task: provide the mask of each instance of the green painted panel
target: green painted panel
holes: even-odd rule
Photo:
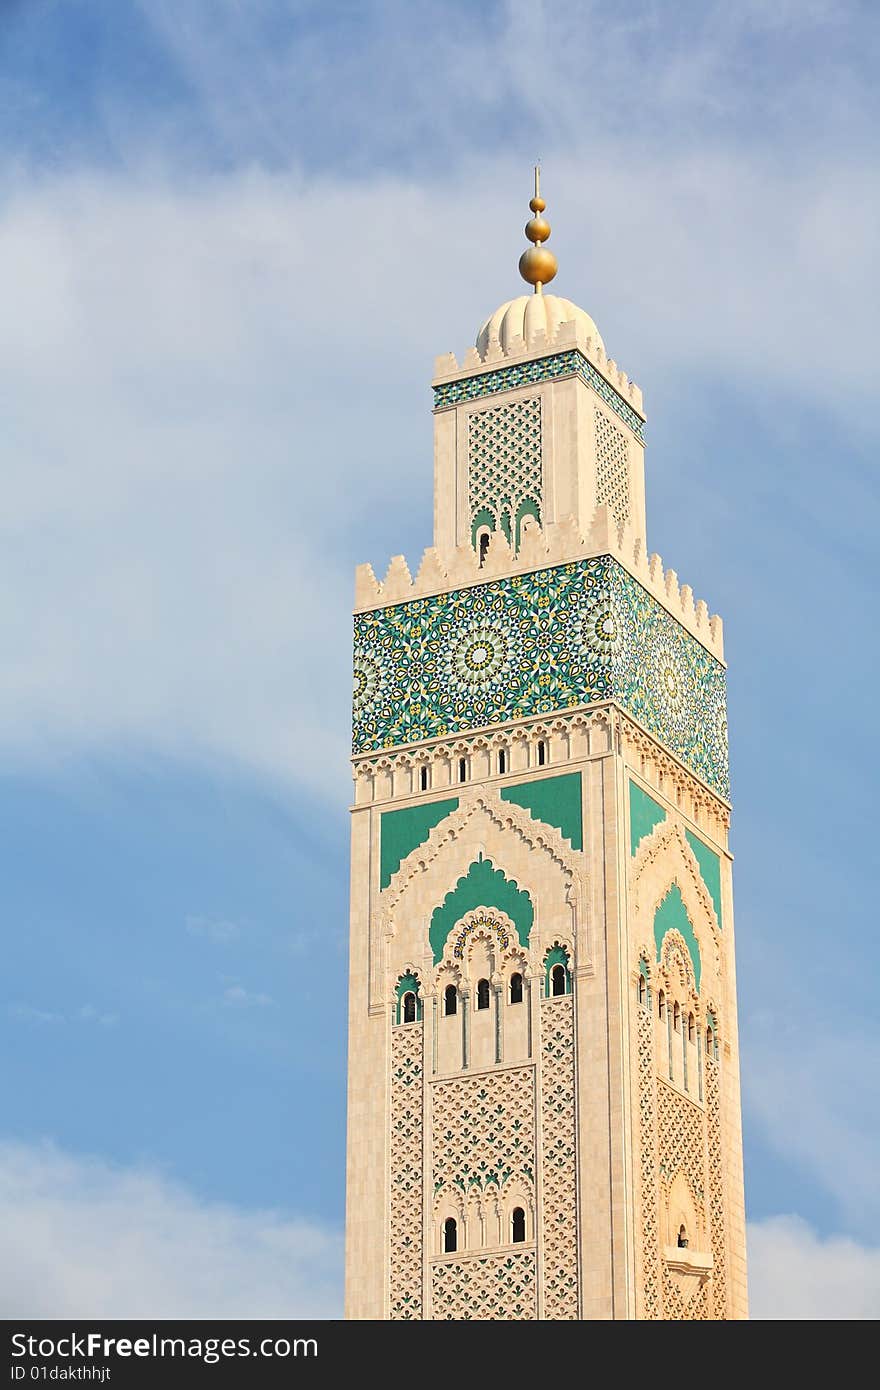
[[[686,830],[685,834],[697,860],[702,878],[711,896],[719,926],[722,926],[721,891],[721,864],[720,857],[692,832]]]
[[[663,941],[668,931],[674,929],[680,932],[686,943],[693,965],[696,988],[699,993],[701,974],[701,963],[699,947],[678,886],[675,882],[657,909],[654,918],[654,931],[658,962],[660,961]]]
[[[534,909],[528,893],[520,889],[515,881],[507,879],[503,872],[494,868],[491,860],[481,858],[470,865],[468,872],[446,896],[443,903],[433,911],[429,934],[435,963],[441,958],[449,933],[463,915],[477,907],[496,907],[507,914],[515,923],[520,944],[526,948],[534,918]]]
[[[494,514],[486,508],[481,508],[475,513],[472,523],[471,545],[476,548],[477,531],[483,526],[487,526],[493,532],[496,528],[496,523]]]
[[[460,806],[458,797],[382,813],[380,825],[380,888],[384,890],[401,863],[411,852],[426,840],[432,829]]]
[[[568,955],[565,949],[559,946],[554,946],[547,951],[544,962],[545,974],[544,990],[545,996],[549,998],[552,994],[551,985],[551,976],[552,968],[557,964],[564,965],[566,972],[566,994],[571,992],[571,979]]]
[[[534,818],[558,829],[577,851],[583,850],[583,838],[581,773],[571,773],[506,787],[501,790],[501,797],[528,810]]]
[[[630,824],[631,856],[635,855],[641,840],[652,832],[656,825],[666,819],[666,812],[657,802],[640,788],[634,781],[630,780]]]
[[[399,978],[396,990],[396,1021],[399,1025],[402,1021],[403,999],[405,994],[411,990],[416,996],[416,1021],[422,1021],[422,1001],[418,998],[419,982],[415,975],[410,972]]]

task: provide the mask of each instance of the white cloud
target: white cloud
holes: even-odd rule
[[[342,1243],[340,1234],[321,1225],[201,1200],[186,1188],[151,1170],[114,1166],[96,1158],[72,1156],[53,1147],[0,1142],[0,1220],[8,1257],[0,1274],[0,1316],[7,1318],[333,1318],[341,1315]],[[880,1313],[880,1251],[839,1236],[821,1238],[799,1217],[779,1216],[749,1224],[750,1316],[757,1319],[875,1319]]]
[[[0,1218],[6,1254],[0,1278],[0,1316],[7,1318],[320,1318],[341,1316],[341,1238],[318,1224],[288,1219],[270,1211],[250,1211],[202,1201],[179,1185],[149,1170],[115,1167],[97,1159],[70,1156],[53,1148],[0,1143]]]
[[[0,435],[4,504],[0,553],[0,615],[6,659],[0,697],[0,747],[12,758],[55,760],[64,753],[121,748],[230,763],[337,800],[346,793],[351,564],[406,548],[413,564],[430,538],[431,432],[427,386],[434,352],[464,348],[485,312],[517,289],[519,169],[499,161],[489,171],[469,167],[449,182],[378,178],[366,183],[249,172],[177,183],[145,175],[78,175],[40,184],[9,176],[0,223],[0,364],[6,403]],[[808,177],[722,155],[669,161],[662,167],[621,149],[559,156],[552,176],[559,215],[560,288],[595,311],[610,349],[647,389],[660,373],[737,375],[812,395],[817,357],[802,344],[822,346],[824,383],[846,419],[872,384],[875,197],[865,171],[816,168]],[[320,210],[320,235],[301,215],[304,204]],[[462,224],[447,215],[452,201],[469,207]],[[614,210],[634,206],[640,217],[622,220]],[[578,243],[590,227],[589,255]]]
[[[877,1173],[880,1168],[880,1149],[876,1105],[869,1103],[872,1081],[880,1068],[880,1045],[873,1022],[852,1012],[832,1029],[814,1027],[818,1008],[805,985],[799,986],[777,951],[766,945],[761,951],[765,981],[786,980],[784,1013],[775,1001],[773,1010],[749,1012],[742,1018],[740,1031],[743,1065],[743,1099],[749,1118],[758,1124],[766,1142],[780,1155],[806,1173],[834,1198],[841,1221],[848,1230],[876,1229],[880,1214]],[[834,994],[833,977],[824,983]]]
[[[880,1247],[864,1247],[853,1240],[838,1236],[820,1238],[802,1219],[792,1216],[778,1216],[750,1224],[748,1229],[750,1314],[754,1319],[799,1320],[876,1320],[880,1315]]]

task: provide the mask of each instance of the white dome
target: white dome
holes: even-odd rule
[[[476,337],[476,347],[481,356],[485,355],[490,339],[497,336],[503,349],[507,352],[513,339],[520,337],[527,343],[531,334],[541,329],[546,332],[548,339],[552,338],[561,324],[574,321],[588,338],[604,350],[604,344],[595,324],[589,315],[570,300],[553,295],[543,294],[525,294],[503,304],[483,323]]]

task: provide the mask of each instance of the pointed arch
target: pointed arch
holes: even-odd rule
[[[467,872],[433,912],[429,932],[429,938],[435,964],[441,958],[445,944],[451,930],[467,913],[479,907],[496,907],[514,922],[520,944],[526,948],[534,919],[534,909],[528,892],[520,889],[515,881],[507,878],[502,870],[494,868],[491,860],[481,857],[472,862]],[[509,943],[504,939],[501,944],[505,950]]]

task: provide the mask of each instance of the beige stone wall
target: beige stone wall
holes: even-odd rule
[[[469,764],[480,780],[451,785],[460,803],[402,863],[383,893],[379,888],[379,820],[383,810],[437,799],[438,787],[414,794],[411,771],[389,761],[369,774],[381,799],[354,808],[352,841],[352,948],[347,1317],[462,1317],[462,1289],[472,1289],[470,1315],[516,1318],[745,1317],[745,1268],[730,863],[726,850],[727,809],[612,707],[543,726],[551,762],[540,769],[530,759],[533,727],[521,728],[521,754],[501,776],[494,759]],[[678,975],[682,1004],[689,982],[675,953],[659,965],[654,958],[653,913],[673,879],[679,886],[702,953],[703,989],[691,1003],[703,1026],[710,998],[717,1013],[721,1043],[717,1064],[687,1043],[670,1080],[659,1022],[637,1004],[639,954],[649,955],[653,987]],[[438,1168],[444,1126],[460,1126],[464,1097],[518,1078],[531,1098],[519,1121],[527,1126],[534,1155],[505,1195],[504,1184],[455,1196],[449,1170]],[[507,949],[490,930],[472,934],[466,959],[455,959],[450,944],[435,965],[426,936],[432,913],[480,853],[530,894],[536,921],[526,948],[516,940],[513,923],[489,904],[485,909],[511,937]],[[503,785],[580,771],[585,848],[577,853],[559,832],[498,795]],[[668,819],[630,855],[627,797],[632,776],[666,807]],[[690,827],[722,854],[724,906],[722,931],[683,831]],[[548,946],[558,942],[570,952],[574,993],[563,1000],[542,999],[542,961]],[[406,970],[416,971],[422,984],[422,1023],[394,1024],[395,983]],[[669,1257],[672,1213],[686,1212],[694,1227],[693,1269]],[[412,1124],[413,1093],[399,1082],[402,1057],[411,1071],[415,1051],[420,1057],[421,1132]],[[528,1215],[527,1241],[513,1246],[509,1227],[513,1193]],[[570,1063],[553,1054],[556,1016],[568,1010]],[[452,1255],[442,1250],[442,1220],[456,1212],[462,1244]],[[513,970],[526,976],[523,1005],[506,1003]],[[402,1194],[401,1173],[422,1163],[422,1188]],[[491,981],[490,1009],[476,1012],[474,992],[480,977]],[[452,982],[460,994],[457,1014],[444,1015],[444,990]],[[670,1152],[672,1133],[688,1133],[687,1152]],[[714,1264],[707,1281],[698,1258],[710,1248]],[[464,1150],[477,1157],[482,1139],[470,1136]],[[687,1194],[702,1188],[702,1205]]]

